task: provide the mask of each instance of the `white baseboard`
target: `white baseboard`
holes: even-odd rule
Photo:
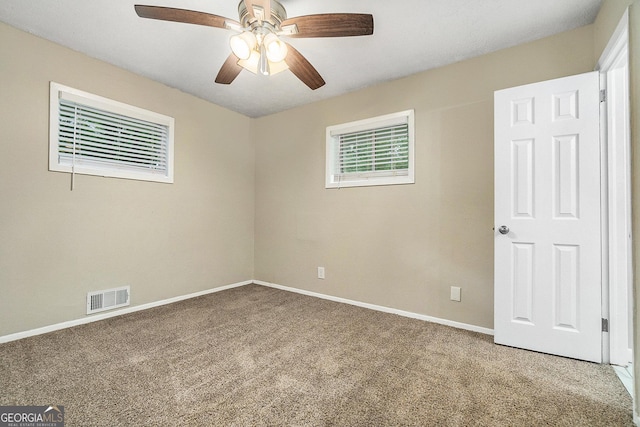
[[[490,335],[494,333],[492,329],[467,324],[386,307],[299,289],[257,280],[249,280],[241,282],[163,300],[89,316],[82,318],[12,334],[0,336],[0,344],[59,330],[90,323],[114,317],[165,305],[189,299],[255,283],[259,285],[342,303],[416,319],[440,324],[457,328]]]
[[[184,300],[243,286],[254,283],[254,281],[250,280],[248,281],[240,282],[190,294],[171,298],[163,300],[103,313],[39,328],[7,335],[0,337],[0,344],[42,334],[76,326],[106,319],[126,314],[144,310]]]
[[[357,301],[309,291],[256,280],[253,283],[264,286],[314,297],[374,310],[382,312],[394,314],[410,318],[431,322],[466,330],[491,335],[495,334],[493,329],[486,328],[429,316],[401,310]]]

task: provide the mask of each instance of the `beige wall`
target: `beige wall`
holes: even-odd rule
[[[132,306],[251,279],[253,275],[254,172],[254,150],[250,119],[10,27],[0,23],[0,121],[2,154],[0,158],[0,336],[84,317],[86,292],[125,285],[131,285]],[[48,172],[48,114],[49,80],[174,117],[176,122],[175,145],[175,181],[173,185],[87,176],[77,176],[75,190],[71,193],[69,174]]]
[[[593,69],[593,27],[587,26],[570,32],[366,89],[361,91],[256,120],[256,196],[255,277],[261,280],[489,328],[493,326],[493,92],[498,89],[589,71]],[[416,109],[416,185],[325,190],[324,186],[325,160],[325,127],[332,125],[407,109]],[[462,302],[450,302],[449,286],[462,286]],[[316,266],[326,267],[326,280],[316,279]]]
[[[137,305],[253,278],[489,328],[493,326],[493,92],[498,89],[589,71],[594,65],[594,25],[328,100],[253,120],[14,29],[0,23],[0,57],[12,59],[0,63],[3,85],[0,108],[5,150],[0,160],[0,283],[2,287],[0,336],[85,316],[85,292],[128,284],[132,286],[132,304]],[[47,171],[48,85],[50,80],[176,117],[176,182],[172,185],[80,176],[74,192],[69,192],[69,175]],[[331,125],[412,108],[416,111],[416,185],[324,190],[325,127]],[[462,303],[449,302],[449,286],[462,286]],[[316,280],[316,266],[325,266],[327,279]],[[27,121],[30,116],[40,117],[35,123]]]

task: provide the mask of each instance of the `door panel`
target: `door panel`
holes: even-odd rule
[[[595,72],[495,92],[495,219],[496,223],[495,252],[495,343],[597,362],[601,361],[601,236],[599,112],[599,74]],[[505,235],[498,231],[501,226],[509,227]]]

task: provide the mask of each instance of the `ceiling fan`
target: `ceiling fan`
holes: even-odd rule
[[[213,14],[190,10],[148,5],[134,5],[138,17],[194,24],[227,29],[237,32],[230,39],[231,53],[221,68],[215,80],[219,84],[231,84],[243,69],[266,75],[274,74],[288,69],[312,90],[323,86],[325,81],[311,63],[291,45],[283,41],[280,37],[292,37],[296,38],[360,36],[373,34],[373,16],[369,14],[347,13],[336,13],[309,15],[287,18],[285,9],[277,0],[241,0],[238,6],[239,22]]]

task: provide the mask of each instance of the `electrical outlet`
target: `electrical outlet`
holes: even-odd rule
[[[323,267],[318,267],[317,270],[317,275],[318,279],[325,279],[325,268]]]
[[[461,302],[461,287],[451,286],[450,293],[450,299],[453,301]]]

